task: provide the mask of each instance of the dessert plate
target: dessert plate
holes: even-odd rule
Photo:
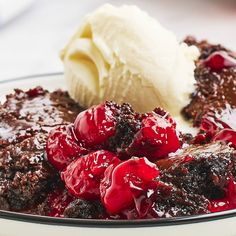
[[[72,219],[38,216],[2,211],[0,211],[0,223],[1,227],[0,232],[0,236],[15,236],[20,234],[26,236],[56,235],[58,236],[75,235],[86,236],[84,235],[108,236],[112,235],[117,236],[121,234],[125,235],[130,234],[140,236],[147,234],[150,236],[167,236],[178,235],[185,236],[190,235],[197,236],[212,235],[216,236],[229,235],[236,235],[235,220],[236,222],[236,209],[233,210],[203,215],[165,219],[143,220],[94,220]],[[66,85],[62,73],[53,73],[51,74],[36,75],[2,81],[0,81],[0,101],[3,102],[6,94],[12,92],[14,88],[24,89],[28,89],[39,85],[51,91],[60,88],[66,90]]]

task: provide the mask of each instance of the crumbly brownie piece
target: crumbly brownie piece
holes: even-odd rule
[[[68,191],[65,187],[61,181],[53,192],[50,192],[42,203],[37,206],[37,207],[26,212],[27,213],[46,216],[61,217],[71,218],[92,219],[103,219],[107,217],[105,209],[100,200],[90,201],[73,197]],[[0,201],[1,204],[1,198]]]
[[[210,203],[208,199],[201,195],[187,192],[183,189],[180,189],[170,183],[166,183],[159,180],[155,183],[154,181],[149,187],[150,187],[148,191],[144,191],[142,195],[135,198],[135,205],[129,209],[125,210],[120,214],[116,216],[111,216],[111,218],[120,219],[142,219],[161,218],[165,218],[183,216],[196,215],[200,214],[209,213],[209,209]]]
[[[152,215],[155,217],[163,218],[174,217],[194,215],[203,214],[209,213],[208,207],[209,205],[209,201],[203,196],[196,194],[188,193],[183,190],[177,188],[173,186],[166,184],[164,184],[158,188],[154,195],[155,199],[151,209],[152,209]]]
[[[128,147],[132,142],[136,133],[141,127],[141,115],[135,112],[132,108],[130,104],[125,103],[120,106],[119,111],[120,111],[117,117],[117,122],[115,135],[109,139],[109,150],[113,151],[118,153],[120,157],[125,157],[127,154],[127,149]]]
[[[0,210],[2,210],[9,211],[10,209],[10,207],[6,199],[2,197],[0,197]]]
[[[105,214],[105,210],[101,202],[102,201],[89,201],[81,199],[77,199],[73,201],[65,208],[63,215],[68,218],[78,218],[89,219],[104,218]]]
[[[235,160],[236,156],[235,150],[231,148],[227,145],[219,142],[198,146],[191,146],[185,149],[179,154],[170,158],[161,160],[156,162],[158,166],[161,170],[161,177],[162,181],[173,184],[173,185],[190,193],[202,195],[209,199],[216,199],[224,197],[226,193],[230,177],[234,169],[233,164]]]
[[[53,191],[51,190],[50,192],[44,200],[43,202],[42,202],[34,208],[30,209],[27,213],[38,215],[48,216],[57,217],[63,217],[64,211],[67,206],[74,200],[74,198],[67,190],[64,185],[61,181],[58,181],[58,183],[56,187],[55,185]]]
[[[58,125],[67,124],[73,122],[79,112],[82,110],[81,107],[70,98],[67,92],[59,90],[50,93],[46,90],[43,90],[40,86],[25,92],[21,90],[16,89],[14,94],[7,95],[6,100],[4,104],[0,106],[0,148],[8,145],[12,143],[16,143],[34,135],[34,134],[39,132],[43,132],[47,133],[51,128]]]
[[[205,59],[213,53],[219,51],[225,51],[228,55],[232,57],[236,57],[235,53],[225,48],[220,45],[213,45],[205,41],[197,41],[193,37],[189,37],[184,41],[190,45],[194,45],[198,47],[201,53],[199,58],[196,64],[195,75],[196,83],[196,87],[195,91],[191,96],[191,101],[183,110],[184,116],[188,119],[193,119],[194,125],[199,126],[201,122],[202,117],[207,114],[213,111],[220,115],[223,112],[227,109],[236,109],[236,67],[227,68],[217,71],[213,71],[202,62]]]
[[[46,160],[44,152],[45,148],[46,134],[38,134],[33,137],[28,138],[21,142],[14,145],[10,145],[0,151],[0,199],[2,199],[0,206],[0,209],[5,209],[7,204],[10,210],[21,211],[31,207],[43,200],[48,192],[57,184],[58,175],[57,172]]]

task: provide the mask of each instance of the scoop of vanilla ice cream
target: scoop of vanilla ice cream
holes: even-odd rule
[[[146,13],[142,11],[136,6],[126,6],[116,7],[106,4],[87,16],[79,29],[62,52],[61,57],[64,63],[65,69],[65,77],[68,83],[70,95],[84,107],[88,107],[106,100],[115,100],[117,103],[128,102],[139,112],[147,112],[158,106],[162,107],[173,115],[178,115],[183,107],[189,103],[189,96],[194,90],[194,72],[195,66],[194,61],[199,56],[199,52],[197,48],[193,46],[188,46],[184,43],[179,43],[175,35]]]

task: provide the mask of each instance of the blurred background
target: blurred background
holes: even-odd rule
[[[150,0],[47,0],[0,0],[0,80],[15,77],[33,74],[38,74],[63,71],[63,68],[58,56],[59,51],[78,27],[84,15],[102,4],[108,2],[117,5],[124,3],[129,4],[135,4],[147,11],[153,16],[157,18],[164,26],[175,32],[179,39],[183,39],[187,35],[193,35],[200,39],[207,39],[212,42],[219,43],[236,50],[236,0]]]

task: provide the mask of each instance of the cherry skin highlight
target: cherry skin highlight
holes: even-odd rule
[[[113,165],[119,164],[120,160],[116,156],[116,155],[110,152],[102,150],[92,152],[87,155],[80,158],[76,160],[69,165],[67,167],[61,174],[61,177],[70,193],[78,198],[82,198],[88,200],[95,200],[100,198],[100,194],[99,190],[100,184],[101,179],[103,178],[104,172],[108,166]]]
[[[122,211],[130,207],[134,204],[134,198],[140,196],[143,192],[148,190],[148,186],[153,180],[159,176],[160,172],[156,165],[150,162],[145,158],[133,158],[122,163],[116,166],[117,167],[112,166],[108,167],[104,174],[104,178],[101,182],[100,190],[101,194],[101,198],[104,205],[108,212],[112,214],[118,214]]]
[[[91,147],[102,144],[103,143],[108,140],[108,138],[114,135],[115,131],[116,120],[115,115],[115,108],[113,107],[113,103],[109,102],[106,102],[106,103],[91,107],[91,108],[84,111],[79,114],[76,119],[74,124],[75,126],[75,133],[77,137],[81,142],[85,144],[86,147]]]
[[[236,184],[232,175],[229,180],[229,183],[227,187],[227,191],[226,195],[223,199],[219,199],[210,201],[210,203],[209,210],[212,212],[217,212],[234,209],[236,208]]]
[[[224,141],[231,144],[235,149],[236,147],[236,131],[231,129],[224,129],[222,130],[214,136],[213,140],[216,141]]]
[[[48,195],[47,200],[47,204],[50,210],[48,214],[48,216],[57,217],[63,217],[63,213],[66,207],[73,201],[73,197],[69,195],[67,191],[62,189],[58,189]]]
[[[74,134],[74,129],[73,125],[68,125],[70,126],[61,126],[52,130],[49,134],[49,136],[47,140],[46,148],[47,156],[48,161],[58,170],[62,170],[70,163],[75,159],[82,155],[86,154],[87,150],[84,148],[82,146],[77,140]]]
[[[174,152],[180,147],[180,142],[176,130],[176,125],[170,117],[166,115],[162,116],[154,112],[148,114],[142,121],[141,129],[137,133],[134,138],[134,140],[130,146],[130,154],[137,156],[146,156],[149,160],[154,161],[160,158],[166,157],[169,153]]]

